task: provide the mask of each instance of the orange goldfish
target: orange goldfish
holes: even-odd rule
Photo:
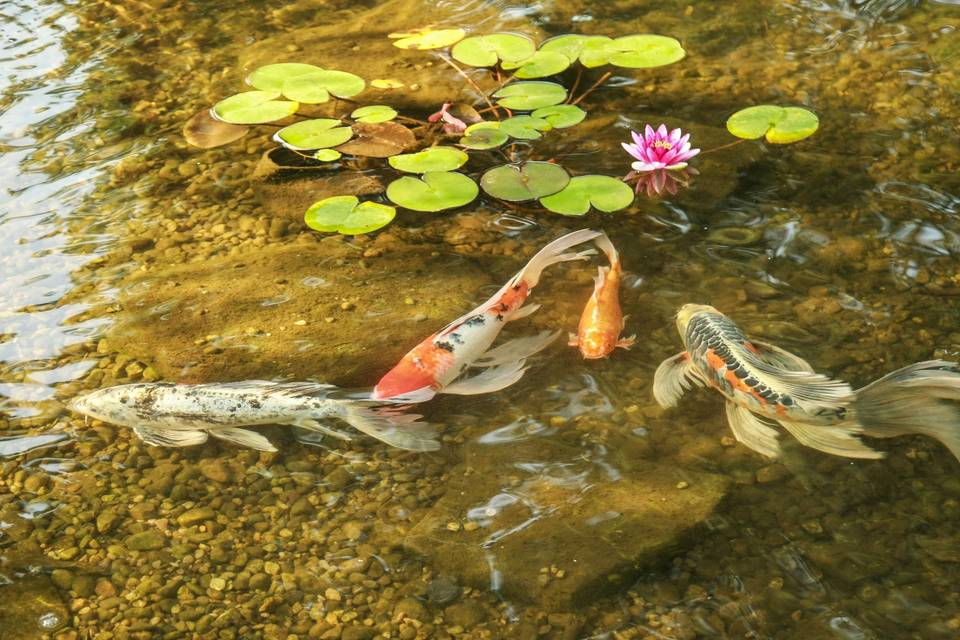
[[[617,347],[627,349],[635,343],[635,336],[622,339],[618,338],[625,324],[619,302],[619,289],[622,271],[618,252],[604,233],[594,240],[597,245],[607,256],[610,263],[608,267],[599,266],[594,290],[582,313],[577,334],[570,334],[569,346],[578,346],[584,358],[589,359],[605,358]]]
[[[598,237],[601,233],[584,228],[558,238],[544,247],[492,297],[473,310],[428,337],[406,354],[401,361],[378,382],[370,397],[375,400],[401,402],[424,402],[438,393],[470,395],[495,391],[507,387],[520,379],[525,371],[525,359],[543,349],[558,336],[555,332],[544,332],[538,335],[511,340],[495,348],[490,348],[506,323],[528,316],[540,307],[535,304],[524,305],[530,292],[537,284],[544,269],[554,263],[584,259],[594,252],[566,253],[570,248]],[[485,367],[485,372],[465,379],[460,377],[469,367]]]

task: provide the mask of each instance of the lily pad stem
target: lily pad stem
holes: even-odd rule
[[[433,124],[429,122],[412,118],[405,116],[399,115],[394,119],[401,121],[412,123],[424,126],[429,126]]]
[[[449,58],[441,54],[438,57],[445,62],[458,72],[483,98],[498,120],[500,120],[500,115],[497,109],[486,94],[467,73]]]
[[[746,139],[739,139],[730,143],[700,152],[700,155],[702,155],[730,148],[743,143],[747,141]]]
[[[583,67],[579,65],[577,67],[577,72],[576,76],[575,81],[570,91],[571,96],[575,95],[581,81],[583,72]]]
[[[582,94],[578,98],[569,104],[575,105],[579,104],[583,100],[591,93],[609,79],[612,75],[613,71],[609,71],[604,73],[601,77]]]

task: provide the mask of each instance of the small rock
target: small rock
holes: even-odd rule
[[[233,475],[230,469],[223,460],[216,458],[204,459],[199,462],[198,467],[203,476],[215,482],[222,483],[227,483],[231,482]]]
[[[461,595],[462,589],[452,577],[441,575],[435,578],[428,584],[426,592],[427,599],[432,603],[443,605],[452,602]]]
[[[344,628],[340,637],[343,640],[371,640],[377,633],[376,628],[353,624]]]
[[[112,530],[119,519],[118,514],[113,509],[109,509],[102,512],[96,517],[96,528],[99,533],[104,534]]]
[[[756,472],[756,478],[758,483],[769,483],[779,481],[789,476],[789,471],[783,464],[773,464],[762,468]]]
[[[393,611],[394,618],[407,618],[425,622],[430,620],[430,616],[426,608],[418,599],[411,597],[406,597],[395,604]]]
[[[140,551],[146,551],[160,549],[166,545],[166,539],[160,531],[155,529],[152,529],[126,537],[124,544],[128,549]]]
[[[216,516],[215,512],[210,507],[196,507],[181,514],[177,519],[178,524],[182,527],[187,527],[204,522],[209,520],[213,520]]]
[[[50,573],[51,580],[56,587],[62,590],[70,590],[74,578],[70,571],[63,569],[55,569]]]
[[[467,628],[471,628],[481,623],[487,618],[487,614],[484,608],[479,603],[472,601],[467,601],[448,606],[444,612],[445,619],[447,623]]]

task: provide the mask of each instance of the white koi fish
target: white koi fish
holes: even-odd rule
[[[344,422],[356,429],[395,447],[415,451],[438,450],[439,444],[431,427],[418,421],[419,415],[404,414],[395,406],[383,407],[373,402],[344,394],[331,385],[304,382],[286,383],[263,381],[246,381],[233,383],[191,385],[167,383],[147,383],[123,385],[102,389],[72,400],[68,405],[71,410],[99,420],[132,428],[135,434],[148,444],[159,446],[188,446],[204,443],[210,436],[262,451],[277,451],[263,435],[241,427],[275,424],[292,425],[346,440],[353,439],[349,434],[331,428],[320,422],[333,418]]]
[[[511,340],[493,349],[489,349],[506,323],[528,316],[540,307],[536,304],[524,305],[531,290],[538,284],[540,276],[546,267],[560,262],[584,259],[595,252],[589,250],[578,253],[566,253],[571,248],[600,236],[600,232],[584,229],[563,236],[545,246],[491,298],[422,341],[377,383],[371,397],[376,400],[389,400],[397,402],[424,402],[438,393],[470,395],[500,390],[519,380],[525,372],[525,359],[545,348],[558,336],[560,332],[544,332],[538,335]],[[484,367],[487,371],[462,380],[462,375],[469,367]]]
[[[660,406],[674,407],[686,389],[695,385],[712,387],[726,397],[726,417],[737,440],[766,457],[777,457],[780,453],[776,425],[780,425],[804,445],[831,454],[853,458],[880,458],[884,455],[863,443],[858,436],[885,438],[917,433],[940,440],[960,461],[960,405],[953,401],[960,400],[960,364],[938,360],[916,363],[893,372],[857,391],[847,383],[816,373],[804,359],[773,345],[748,338],[731,320],[711,306],[687,304],[677,314],[677,326],[686,350],[664,361],[656,370],[653,393]]]

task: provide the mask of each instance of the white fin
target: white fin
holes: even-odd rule
[[[566,261],[583,259],[590,254],[580,253],[573,254],[565,253],[570,248],[596,238],[601,233],[590,229],[582,229],[565,235],[544,246],[508,284],[510,287],[514,283],[522,280],[526,282],[529,288],[535,287],[538,283],[543,270],[550,265]]]
[[[611,266],[619,261],[619,254],[607,235],[602,233],[593,240],[599,249],[606,255]]]
[[[725,405],[728,422],[736,440],[740,442],[752,450],[767,457],[774,458],[779,457],[781,451],[778,441],[779,432],[767,422],[747,409],[727,400]]]
[[[791,421],[781,420],[780,424],[786,429],[803,445],[834,455],[851,458],[870,459],[884,458],[885,454],[875,450],[863,443],[856,435],[863,432],[857,424],[825,426],[817,425],[809,425]]]
[[[542,305],[534,303],[530,303],[523,306],[513,313],[510,314],[509,321],[513,321],[524,318],[532,314],[542,307]]]
[[[493,392],[506,388],[521,379],[526,369],[523,360],[517,360],[488,368],[481,373],[471,377],[453,382],[442,389],[440,393],[462,395],[474,395]]]
[[[277,450],[269,440],[260,434],[249,430],[232,427],[218,427],[210,429],[209,433],[216,438],[223,440],[245,447],[261,451],[276,452]]]
[[[139,426],[133,428],[134,433],[147,444],[155,446],[172,447],[182,447],[202,444],[207,441],[208,435],[206,431],[186,429],[165,429],[154,427]]]
[[[417,421],[421,416],[400,413],[390,408],[374,408],[364,407],[354,404],[342,405],[343,413],[339,416],[354,428],[397,448],[415,451],[431,451],[439,449],[440,445],[436,437],[435,430],[429,424]]]
[[[472,363],[471,366],[486,367],[494,366],[513,361],[525,359],[539,352],[551,344],[560,335],[559,331],[544,331],[536,335],[512,339],[496,347],[489,350]]]
[[[666,359],[659,365],[655,373],[653,385],[653,395],[658,404],[665,408],[674,407],[687,389],[704,384],[695,366],[685,350],[676,355]]]
[[[809,367],[804,370],[786,369],[781,364],[772,365],[761,356],[750,351],[744,344],[738,348],[739,354],[750,370],[762,376],[762,381],[779,393],[786,393],[800,403],[808,403],[823,407],[845,407],[854,400],[853,391],[849,384],[812,371]],[[778,357],[783,360],[796,362],[796,356],[789,354],[792,358],[785,357],[781,349],[777,356],[773,356],[771,352],[766,352],[766,357]]]
[[[780,367],[789,371],[809,372],[813,372],[813,369],[809,363],[800,357],[788,351],[769,343],[755,340],[750,340],[750,344],[757,349],[759,357],[770,365]]]
[[[214,383],[191,385],[194,389],[202,390],[206,389],[215,390],[219,388],[225,388],[243,391],[248,391],[252,394],[265,395],[274,395],[290,397],[310,397],[325,396],[335,385],[309,382],[280,382],[256,380],[224,383]]]
[[[318,432],[341,440],[350,441],[354,438],[349,434],[326,426],[322,424],[317,420],[303,418],[305,419],[299,419],[291,423],[295,426],[311,431]]]
[[[384,402],[394,404],[416,404],[429,401],[437,394],[437,390],[429,386],[426,386],[397,396],[387,397],[382,397],[371,394],[370,399],[379,402]]]

